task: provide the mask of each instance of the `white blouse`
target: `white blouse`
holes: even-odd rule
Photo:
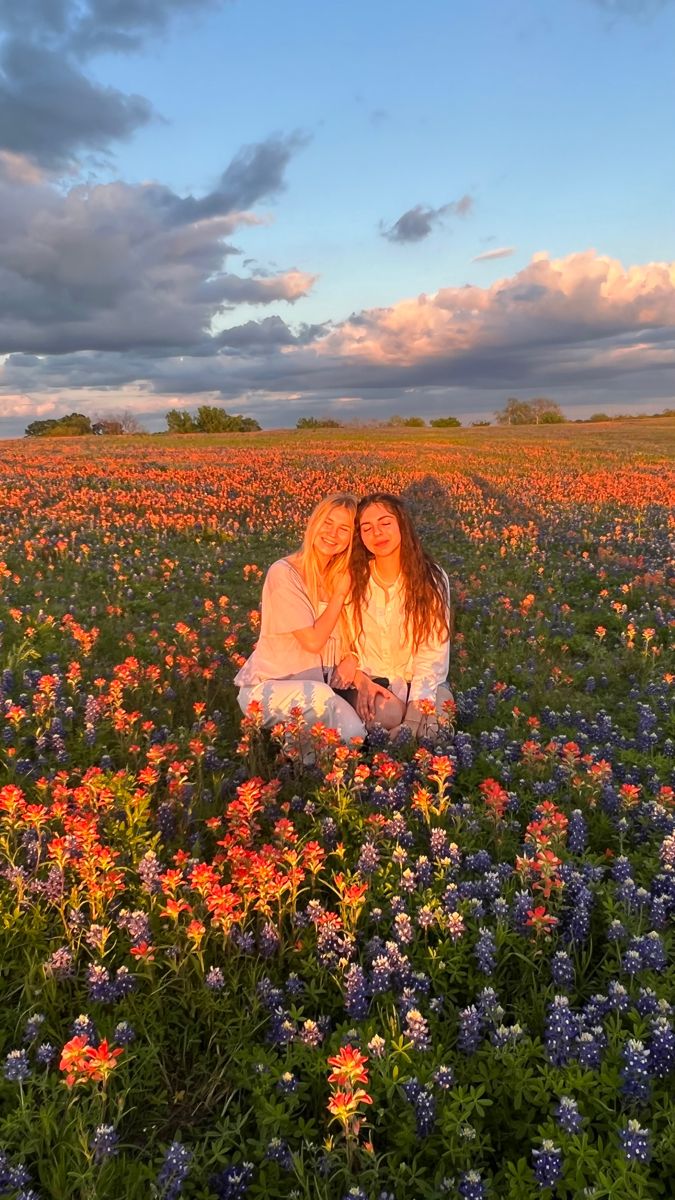
[[[403,700],[413,703],[423,699],[435,699],[437,686],[446,682],[449,666],[449,640],[447,633],[442,639],[435,634],[420,645],[414,654],[404,632],[403,585],[401,579],[386,590],[371,576],[363,612],[363,632],[358,642],[359,665],[368,676],[389,678],[389,688]],[[449,594],[449,579],[443,571],[448,598]]]
[[[325,673],[324,668],[332,668],[336,663],[337,639],[335,632],[329,638],[321,653],[314,653],[304,649],[294,635],[294,631],[312,626],[326,606],[325,601],[315,611],[300,573],[285,557],[272,564],[264,580],[261,605],[261,622],[259,639],[251,655],[235,677],[234,683],[239,688],[252,686],[270,679],[279,680],[293,678],[324,681]]]

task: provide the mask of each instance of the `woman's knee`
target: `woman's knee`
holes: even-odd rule
[[[405,712],[405,707],[402,702],[393,696],[390,698],[377,695],[375,703],[375,721],[381,725],[386,729],[393,729],[398,726],[402,722]]]

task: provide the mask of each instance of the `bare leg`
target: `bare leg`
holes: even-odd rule
[[[387,697],[377,695],[375,705],[375,722],[388,730],[394,729],[401,724],[405,713],[405,705],[395,695],[391,694]]]

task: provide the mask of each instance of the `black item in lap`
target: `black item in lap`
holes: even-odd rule
[[[357,689],[353,687],[342,689],[333,688],[335,694],[347,701],[356,710],[357,693]],[[382,677],[373,677],[372,681],[385,688],[389,689],[389,679]]]

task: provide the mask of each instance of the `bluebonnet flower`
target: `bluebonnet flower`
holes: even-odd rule
[[[426,856],[420,855],[417,859],[415,865],[417,876],[419,883],[423,888],[427,887],[431,884],[433,876],[433,865]]]
[[[294,1074],[289,1071],[285,1071],[277,1082],[277,1089],[284,1095],[291,1095],[297,1090],[298,1082]]]
[[[440,828],[436,827],[430,830],[429,840],[430,854],[435,861],[446,859],[449,854],[449,846],[446,831]]]
[[[653,930],[635,941],[645,968],[657,972],[663,972],[667,966],[667,957],[661,938],[657,932]]]
[[[353,1185],[343,1196],[343,1200],[368,1200],[367,1193],[362,1188],[357,1185]]]
[[[56,1049],[50,1042],[44,1042],[39,1045],[35,1055],[37,1064],[43,1066],[48,1066],[56,1055]]]
[[[630,1099],[645,1103],[650,1097],[651,1090],[650,1057],[650,1052],[639,1039],[628,1039],[622,1049],[623,1067],[621,1071],[622,1087],[622,1093]]]
[[[370,1040],[367,1044],[368,1051],[375,1059],[383,1058],[386,1047],[385,1039],[376,1034]]]
[[[669,1020],[664,1016],[653,1019],[651,1026],[651,1035],[649,1047],[650,1060],[650,1068],[656,1078],[666,1078],[675,1066],[675,1033]]]
[[[108,969],[101,964],[91,964],[88,968],[87,972],[88,994],[90,1000],[103,1003],[112,1002],[115,998],[116,993]]]
[[[496,941],[494,935],[490,929],[481,929],[475,949],[475,955],[479,969],[483,974],[490,975],[493,973],[495,967]]]
[[[96,1045],[98,1041],[97,1033],[93,1022],[87,1014],[80,1014],[73,1022],[70,1029],[70,1033],[71,1037],[80,1036],[84,1036],[91,1045]]]
[[[556,952],[551,959],[551,974],[553,982],[557,988],[571,989],[575,981],[575,973],[574,966],[570,957],[566,951],[562,950]]]
[[[490,986],[485,986],[479,993],[477,999],[477,1004],[481,1017],[494,1024],[501,1022],[504,1016],[504,1010],[499,1001],[499,998],[494,988]]]
[[[305,988],[305,984],[295,972],[291,972],[288,976],[285,986],[286,993],[288,997],[294,999],[300,996],[303,992]]]
[[[267,1145],[266,1154],[266,1158],[271,1161],[277,1162],[284,1170],[290,1170],[293,1164],[290,1150],[287,1142],[283,1139],[279,1137],[273,1137]]]
[[[119,1045],[126,1046],[130,1044],[134,1041],[136,1036],[135,1031],[128,1021],[124,1020],[116,1024],[113,1035],[113,1041]]]
[[[73,972],[73,956],[70,950],[66,947],[61,947],[53,952],[45,964],[45,968],[46,972],[58,980],[63,980],[72,976]]]
[[[560,1066],[567,1064],[574,1055],[576,1039],[579,1033],[579,1019],[570,1008],[568,997],[561,995],[556,995],[548,1008],[544,1039],[549,1060],[555,1065]]]
[[[192,1152],[177,1141],[173,1141],[165,1153],[162,1165],[157,1177],[157,1182],[162,1200],[175,1200],[181,1193],[183,1184],[188,1175]]]
[[[241,1200],[245,1196],[253,1176],[254,1166],[249,1162],[244,1162],[240,1164],[230,1166],[212,1176],[209,1182],[209,1186],[219,1200]]]
[[[120,928],[127,932],[133,944],[136,945],[143,942],[152,943],[152,938],[148,914],[141,910],[122,910],[118,918],[118,924]]]
[[[423,1087],[415,1077],[403,1084],[403,1090],[407,1099],[414,1109],[418,1135],[424,1137],[431,1133],[435,1123],[436,1113],[436,1102],[429,1085]]]
[[[119,1138],[113,1126],[109,1124],[101,1124],[96,1129],[90,1141],[90,1149],[93,1154],[94,1162],[99,1163],[116,1154]]]
[[[424,905],[417,911],[417,921],[419,928],[425,931],[429,929],[434,925],[436,918],[434,911],[429,905]]]
[[[345,973],[345,1008],[349,1016],[357,1019],[361,1019],[367,1016],[369,1004],[365,975],[362,968],[357,964],[351,963]]]
[[[478,1047],[483,1035],[483,1020],[476,1006],[472,1005],[459,1012],[459,1024],[458,1047],[462,1052],[468,1055],[473,1054]]]
[[[486,1194],[485,1186],[482,1181],[480,1174],[474,1170],[470,1170],[460,1176],[458,1188],[459,1196],[464,1200],[485,1200]]]
[[[208,971],[205,977],[205,984],[208,989],[214,992],[222,990],[225,985],[225,978],[222,969],[216,966],[212,966]]]
[[[608,987],[608,1000],[610,1008],[618,1012],[626,1012],[630,1007],[630,998],[625,987],[616,980],[611,980]]]
[[[434,1073],[433,1078],[437,1085],[443,1090],[450,1090],[454,1085],[454,1074],[451,1067],[444,1065],[440,1065]]]
[[[23,1036],[23,1040],[25,1044],[30,1043],[36,1039],[45,1020],[44,1014],[38,1012],[29,1018],[26,1023]]]
[[[526,935],[529,931],[527,922],[530,911],[535,907],[534,898],[531,893],[523,891],[519,891],[516,895],[513,902],[511,912],[511,917],[514,928],[519,932]]]
[[[409,944],[414,940],[414,929],[410,918],[406,913],[400,912],[394,917],[393,930],[393,935],[397,942],[404,945]]]
[[[267,920],[264,924],[259,936],[259,946],[260,952],[263,957],[270,957],[275,954],[280,944],[280,940],[278,932],[273,923]]]
[[[549,1138],[542,1141],[541,1149],[533,1151],[533,1167],[536,1179],[541,1189],[554,1188],[562,1175],[562,1152]]]
[[[156,894],[160,889],[160,877],[165,870],[154,851],[148,851],[140,861],[137,868],[139,876],[143,885],[143,890],[149,894]]]
[[[414,1049],[418,1051],[425,1051],[429,1049],[430,1043],[428,1024],[427,1020],[418,1009],[412,1008],[407,1012],[404,1030],[404,1036],[410,1040]]]
[[[651,1156],[651,1135],[649,1130],[642,1128],[637,1120],[631,1119],[619,1132],[621,1147],[625,1156],[628,1161],[636,1161],[644,1164],[648,1162]]]
[[[634,975],[641,971],[643,967],[642,957],[639,951],[635,949],[629,949],[624,954],[621,962],[622,970],[629,975]]]
[[[490,1034],[490,1039],[493,1045],[497,1048],[502,1048],[508,1045],[514,1045],[521,1040],[525,1032],[520,1024],[516,1024],[509,1026],[502,1024],[498,1025]]]
[[[606,1037],[601,1026],[595,1026],[591,1029],[583,1031],[579,1036],[577,1044],[577,1058],[580,1066],[587,1069],[598,1069],[602,1060],[602,1054],[606,1044]]]
[[[310,1018],[308,1018],[303,1021],[299,1034],[299,1038],[302,1044],[316,1048],[322,1043],[325,1035],[317,1022]]]
[[[640,988],[638,996],[635,1002],[635,1007],[642,1018],[657,1013],[659,1006],[659,1002],[655,992],[650,988]]]
[[[564,1132],[571,1135],[577,1132],[581,1127],[584,1120],[578,1110],[578,1106],[577,1102],[574,1098],[567,1096],[562,1096],[555,1111],[555,1116],[556,1120]]]
[[[3,1067],[3,1073],[4,1077],[8,1082],[15,1083],[22,1083],[30,1077],[31,1071],[26,1049],[14,1049],[7,1054]]]

